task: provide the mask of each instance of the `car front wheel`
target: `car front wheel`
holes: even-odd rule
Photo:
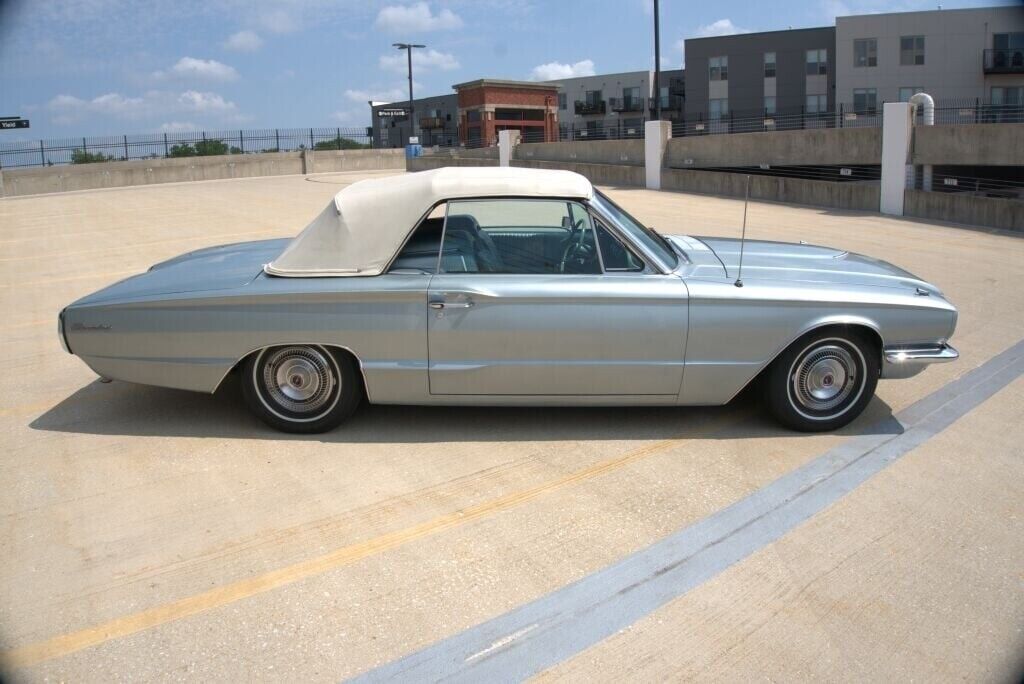
[[[317,433],[332,429],[348,418],[357,407],[362,397],[362,388],[358,371],[350,357],[318,345],[288,345],[264,349],[250,356],[243,367],[242,390],[248,408],[270,426],[285,432],[298,433]]]
[[[838,429],[855,419],[869,403],[874,394],[879,374],[878,353],[873,344],[856,332],[841,330],[826,330],[808,335],[781,354],[770,368],[767,387],[768,406],[777,419],[786,426],[799,431],[816,432]]]

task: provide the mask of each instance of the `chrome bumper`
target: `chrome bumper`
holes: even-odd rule
[[[895,346],[883,348],[883,362],[881,377],[887,379],[906,378],[911,377],[919,373],[928,365],[935,363],[943,363],[953,361],[959,358],[959,351],[947,344],[934,344],[936,345]]]

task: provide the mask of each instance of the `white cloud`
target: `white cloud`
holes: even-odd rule
[[[699,26],[695,34],[696,37],[704,37],[721,36],[746,33],[750,33],[750,29],[736,27],[730,19],[724,18],[711,23],[711,24]]]
[[[171,133],[191,131],[198,130],[199,128],[195,123],[189,122],[183,122],[174,121],[161,124],[160,129],[162,132]]]
[[[589,59],[585,59],[572,64],[568,64],[556,62],[551,62],[537,66],[531,71],[530,80],[545,81],[595,75],[594,62]]]
[[[343,126],[357,127],[364,127],[368,124],[370,117],[370,110],[368,105],[364,103],[364,107],[360,108],[349,108],[336,111],[331,114],[331,119],[335,122]]]
[[[254,31],[250,30],[242,30],[233,34],[225,41],[224,46],[227,49],[239,52],[252,52],[257,50],[262,46],[263,42],[262,38]]]
[[[260,14],[258,19],[261,27],[267,31],[274,33],[289,33],[297,31],[301,26],[301,17],[297,17],[296,13],[301,11],[302,8],[292,8],[296,10],[290,13],[284,9],[278,9],[266,11]]]
[[[157,90],[151,90],[136,98],[113,92],[86,99],[66,94],[57,95],[47,103],[46,108],[51,113],[54,123],[66,125],[94,115],[110,119],[135,120],[181,114],[201,114],[213,117],[221,121],[238,121],[244,118],[238,114],[237,106],[216,93],[190,90],[179,93]]]
[[[390,103],[408,98],[407,91],[397,87],[386,90],[349,89],[344,92],[346,98],[354,102],[365,103],[369,101]]]
[[[215,81],[230,81],[238,78],[238,72],[232,67],[212,59],[204,60],[185,56],[181,58],[168,72],[157,72],[153,75],[159,78],[169,75],[181,78],[192,78]]]
[[[378,14],[375,24],[378,29],[393,33],[427,32],[431,31],[460,29],[464,24],[463,20],[449,9],[442,9],[436,14],[432,13],[428,4],[422,1],[409,5],[395,5],[383,7]]]
[[[212,92],[200,92],[193,90],[189,90],[180,94],[177,101],[186,111],[207,112],[231,112],[236,110],[236,106],[233,102],[227,101],[220,95]]]
[[[457,60],[451,53],[444,53],[433,49],[413,50],[413,62],[414,70],[438,70],[447,71],[457,69],[461,66]],[[382,55],[379,59],[379,68],[402,74],[406,74],[408,66],[407,58],[404,52],[390,55]]]
[[[853,14],[850,7],[842,0],[822,0],[821,5],[822,11],[829,21],[834,22],[836,17],[841,16],[848,16]]]

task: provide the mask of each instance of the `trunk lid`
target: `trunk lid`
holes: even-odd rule
[[[127,278],[75,302],[82,305],[119,300],[130,300],[157,295],[233,289],[245,286],[261,274],[263,265],[279,254],[288,243],[289,239],[273,239],[222,245],[193,251],[156,264],[146,272]]]

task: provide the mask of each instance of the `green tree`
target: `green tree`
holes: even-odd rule
[[[72,151],[71,160],[71,164],[83,164],[109,161],[114,158],[109,157],[100,152],[91,153],[83,149],[76,149]]]
[[[198,156],[208,156],[225,155],[229,153],[229,148],[227,144],[220,140],[213,139],[194,142],[195,151]]]
[[[371,145],[360,143],[352,139],[339,136],[332,139],[315,143],[313,150],[343,150],[368,149]]]
[[[190,144],[176,144],[171,146],[169,151],[168,156],[172,158],[187,157],[191,157],[196,156],[196,151]]]

